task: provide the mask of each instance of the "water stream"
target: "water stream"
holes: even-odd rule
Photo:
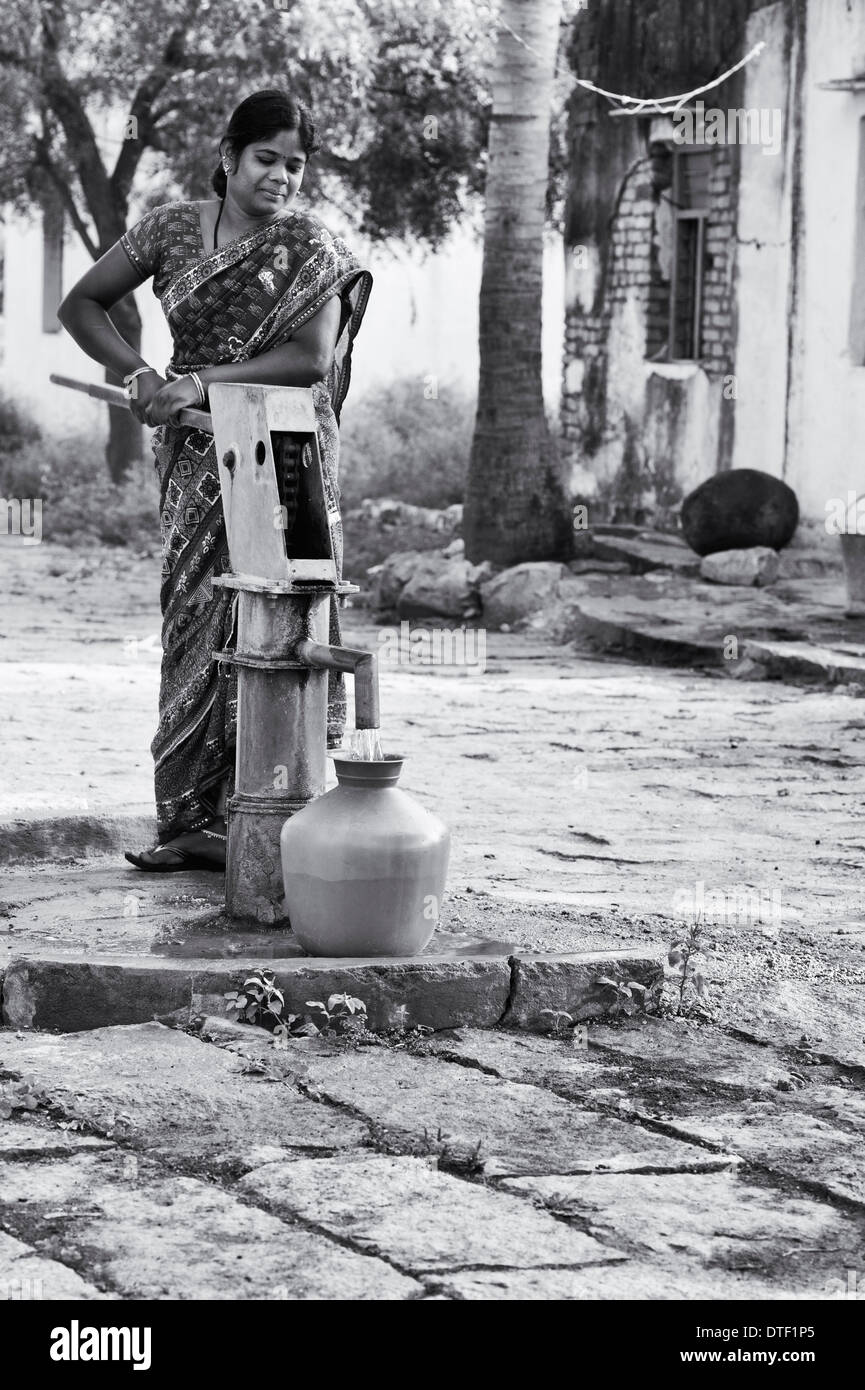
[[[361,761],[384,761],[380,738],[380,730],[376,728],[354,729],[351,744],[351,755],[353,759]]]

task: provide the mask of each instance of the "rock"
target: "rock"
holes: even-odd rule
[[[0,1159],[32,1159],[50,1156],[64,1156],[82,1150],[103,1150],[112,1148],[110,1141],[69,1130],[62,1131],[31,1118],[25,1121],[6,1120],[0,1124]]]
[[[570,561],[567,566],[573,574],[578,575],[589,573],[625,574],[631,572],[631,568],[628,562],[587,558]]]
[[[89,1298],[224,1300],[399,1300],[418,1297],[424,1286],[372,1254],[359,1253],[325,1235],[290,1225],[257,1207],[246,1192],[242,1199],[212,1183],[164,1171],[145,1157],[116,1150],[108,1155],[79,1154],[75,1158],[31,1164],[0,1163],[0,1213],[15,1238],[0,1237],[0,1262],[11,1257],[15,1274],[43,1279],[45,1299],[67,1300]],[[108,1292],[98,1292],[65,1267],[67,1263],[86,1270],[89,1281],[107,1286]],[[278,1114],[286,1087],[269,1087],[271,1112]],[[20,1244],[34,1228],[40,1232],[38,1256]],[[512,1198],[530,1213],[534,1211],[520,1198]],[[553,1219],[538,1211],[536,1220]]]
[[[452,540],[441,552],[446,558],[451,558],[456,556],[460,556],[464,554],[464,539],[457,537]]]
[[[676,1268],[686,1262],[701,1273],[748,1270],[769,1279],[783,1266],[786,1283],[794,1289],[819,1288],[827,1277],[819,1259],[789,1259],[792,1252],[846,1251],[852,1258],[858,1248],[855,1219],[829,1205],[748,1184],[734,1172],[722,1173],[629,1175],[626,1184],[616,1175],[533,1177],[506,1180],[502,1188],[537,1202],[560,1215],[570,1217],[613,1247],[627,1245],[639,1257],[654,1256]]]
[[[594,951],[546,959],[514,958],[514,978],[507,1021],[511,1026],[537,1030],[545,1010],[565,1010],[576,1021],[601,1017],[612,1012],[616,993],[596,982],[601,978],[611,978],[616,981],[634,981],[645,986],[647,1007],[663,986],[663,966],[657,951],[625,947],[619,950]]]
[[[698,565],[692,552],[678,536],[662,532],[642,531],[636,535],[595,535],[593,554],[597,559],[623,563],[633,574],[644,574],[659,570],[669,570],[685,575],[697,575]]]
[[[372,596],[374,607],[385,610],[391,610],[396,607],[400,594],[414,572],[423,552],[415,551],[401,551],[391,555],[380,565],[375,567],[375,573],[369,572],[374,581]]]
[[[713,475],[685,498],[681,510],[682,529],[688,544],[701,556],[727,550],[766,546],[778,551],[790,542],[798,524],[799,510],[796,495],[785,482],[763,471],[751,469],[735,469]]]
[[[487,628],[499,629],[504,622],[510,627],[550,608],[558,595],[561,581],[574,579],[566,565],[556,562],[527,562],[505,570],[480,586],[484,619]]]
[[[114,1299],[116,1295],[101,1290],[86,1282],[74,1271],[64,1264],[46,1257],[44,1253],[7,1234],[0,1232],[0,1296],[11,1301],[48,1299],[73,1301]]]
[[[743,656],[727,662],[724,668],[724,674],[728,679],[747,681],[761,681],[768,678],[768,673],[765,666],[747,656]]]
[[[134,1024],[181,1009],[206,1015],[224,1007],[223,992],[239,989],[253,966],[253,958],[226,971],[209,967],[220,963],[191,962],[189,968],[171,969],[160,963],[148,968],[142,963],[55,962],[21,958],[6,967],[3,983],[3,1022],[9,1027],[30,1029],[89,1030],[116,1023]],[[504,1013],[512,977],[506,955],[467,958],[434,954],[409,960],[377,958],[374,963],[348,959],[329,961],[300,957],[284,957],[276,966],[287,1012],[304,1013],[306,1001],[346,992],[365,1001],[371,1029],[390,1029],[398,1016],[437,1030],[469,1022],[490,1027]],[[9,1035],[0,1029],[0,1064],[11,1046]],[[158,1036],[177,1037],[165,1027]]]
[[[745,642],[744,655],[762,667],[765,675],[772,679],[780,679],[793,684],[826,683],[834,686],[834,694],[842,693],[859,697],[863,692],[862,682],[865,677],[865,650],[846,644],[836,646],[823,646],[807,640],[769,642],[750,638]]]
[[[7,1032],[0,1033],[0,1067],[28,1077],[66,1114],[72,1109],[96,1131],[116,1133],[132,1149],[143,1149],[179,1160],[246,1170],[250,1149],[265,1144],[287,1151],[328,1152],[363,1143],[366,1127],[351,1116],[341,1116],[307,1099],[290,1087],[281,1087],[278,1106],[272,1090],[259,1076],[244,1076],[239,1060],[223,1049],[154,1023],[65,1035],[29,1034],[20,1039]]]
[[[612,1244],[603,1244],[581,1231],[573,1229],[520,1198],[474,1185],[437,1169],[430,1158],[378,1155],[343,1162],[325,1159],[268,1164],[250,1173],[239,1183],[239,1191],[262,1203],[285,1219],[315,1222],[315,1227],[416,1275],[463,1267],[504,1268],[534,1266],[571,1268],[623,1260],[625,1256]]]
[[[581,604],[590,591],[587,579],[576,576],[570,576],[559,583],[556,592],[545,606],[525,620],[521,625],[524,630],[535,633],[556,642],[565,642],[574,637],[581,624]],[[505,630],[504,624],[500,630]]]
[[[825,1192],[848,1203],[862,1204],[865,1199],[865,1167],[861,1136],[861,1118],[849,1128],[849,1120],[837,1125],[799,1109],[796,1100],[785,1103],[779,1094],[777,1105],[769,1101],[754,1102],[748,1107],[706,1114],[703,1110],[665,1117],[668,1128],[688,1140],[723,1145],[745,1160],[797,1180],[821,1185]]]
[[[675,1268],[666,1267],[660,1276],[658,1264],[633,1260],[603,1267],[588,1266],[580,1269],[469,1270],[443,1274],[441,1285],[447,1296],[466,1301],[634,1301],[749,1300],[778,1300],[778,1282],[768,1279],[759,1281],[746,1273],[721,1271],[715,1268],[705,1272],[690,1264],[684,1265],[680,1257]]]
[[[486,1177],[591,1172],[600,1166],[620,1170],[656,1167],[687,1170],[706,1161],[706,1151],[689,1143],[645,1130],[617,1117],[583,1109],[558,1096],[532,1086],[512,1083],[467,1067],[442,1064],[439,1058],[413,1057],[394,1049],[371,1050],[327,1056],[304,1052],[304,1083],[335,1105],[323,1107],[340,1116],[347,1105],[355,1117],[365,1116],[380,1133],[387,1131],[389,1152],[417,1153],[423,1140],[480,1144]]]
[[[92,854],[118,854],[131,843],[153,843],[156,827],[154,817],[149,813],[101,814],[94,809],[85,814],[77,815],[41,816],[28,812],[27,819],[0,821],[0,865],[7,866],[33,859],[58,859],[74,857],[84,858]]]
[[[729,549],[706,555],[700,563],[700,576],[704,579],[717,584],[765,587],[773,583],[778,576],[779,556],[774,549],[764,546],[755,546],[747,549]]]
[[[492,577],[493,569],[488,561],[474,566],[464,559],[462,540],[455,540],[442,551],[404,551],[395,553],[368,572],[373,581],[372,602],[378,610],[395,611],[402,618],[433,616],[460,618],[476,616],[480,609],[480,585]]]
[[[479,610],[479,580],[487,574],[458,555],[448,557],[439,552],[426,552],[419,555],[407,583],[402,587],[396,602],[398,616],[402,618],[421,617],[429,615],[458,618],[474,615]]]

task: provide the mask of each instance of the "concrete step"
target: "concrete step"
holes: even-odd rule
[[[615,992],[597,982],[602,978],[636,981],[646,987],[649,1007],[663,984],[663,949],[635,948],[538,957],[429,955],[417,958],[321,959],[300,956],[265,959],[284,993],[286,1010],[301,1015],[308,1001],[346,992],[364,1001],[371,1028],[379,1030],[421,1026],[438,1029],[467,1024],[488,1028],[505,1021],[524,1028],[544,1027],[543,1011],[552,1007],[566,1011],[575,1022],[615,1012]],[[181,964],[156,958],[89,955],[81,959],[43,953],[11,960],[2,975],[2,1019],[5,1026],[75,1032],[116,1024],[142,1023],[168,1015],[191,1018],[224,1009],[224,994],[240,989],[245,978],[262,965],[262,959],[252,955],[229,962],[209,959],[188,960]]]

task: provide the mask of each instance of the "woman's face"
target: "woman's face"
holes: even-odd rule
[[[227,151],[234,170],[228,177],[231,194],[243,212],[252,217],[270,216],[284,209],[293,201],[301,184],[307,160],[301,142],[299,129],[281,132],[252,143],[243,149],[238,160],[229,147]]]

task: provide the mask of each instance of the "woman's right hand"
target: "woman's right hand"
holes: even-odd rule
[[[146,413],[152,399],[166,383],[165,379],[154,370],[137,376],[131,384],[130,410],[134,417],[142,424],[147,424]]]

